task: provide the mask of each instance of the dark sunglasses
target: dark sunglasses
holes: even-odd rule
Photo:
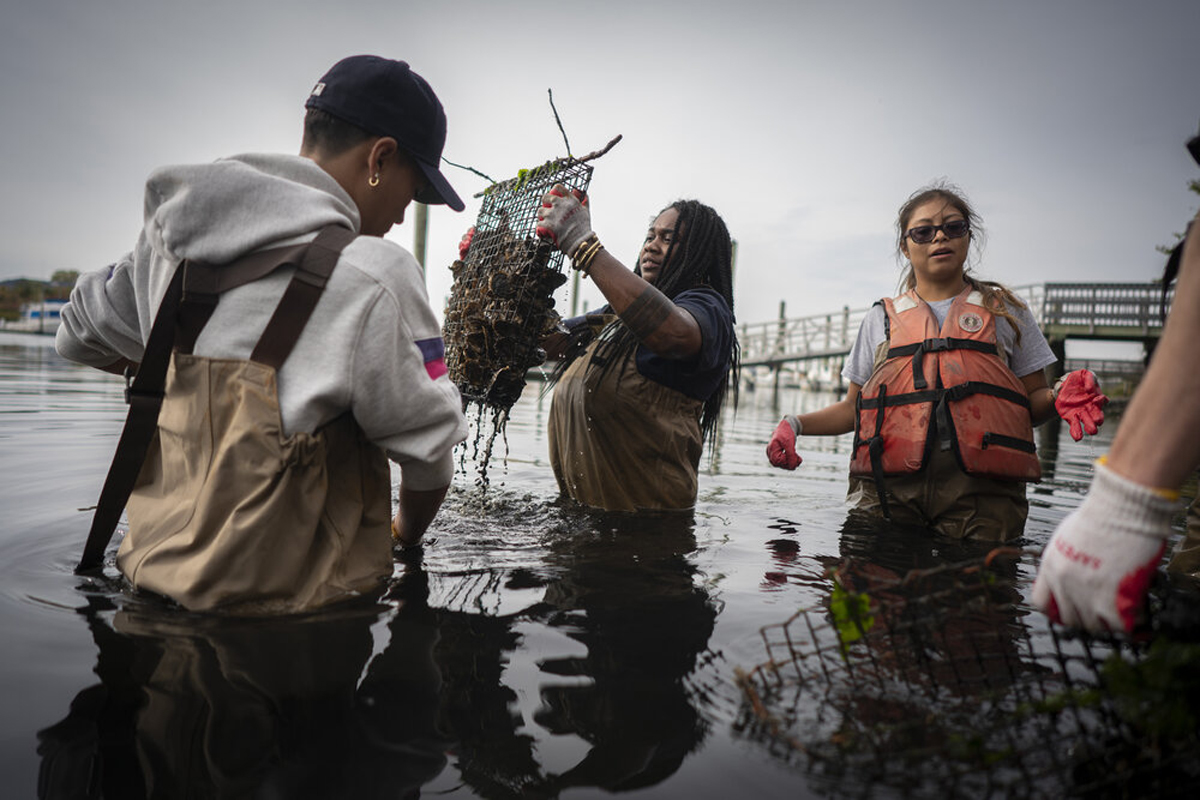
[[[953,220],[940,225],[921,225],[910,228],[905,235],[914,243],[925,244],[932,242],[938,231],[943,231],[948,239],[960,238],[968,233],[970,229],[969,222],[965,220]]]

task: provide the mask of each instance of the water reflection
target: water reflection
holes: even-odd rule
[[[549,559],[562,568],[561,576],[546,588],[547,624],[565,630],[568,636],[586,647],[586,656],[545,661],[540,666],[543,675],[586,678],[588,682],[557,683],[552,680],[543,685],[537,722],[556,734],[573,733],[590,744],[584,759],[560,773],[548,776],[546,787],[554,791],[577,786],[595,786],[611,791],[627,791],[656,784],[677,771],[683,759],[705,739],[706,727],[688,691],[687,678],[707,649],[716,616],[713,600],[694,582],[695,570],[687,556],[696,546],[690,515],[620,519],[611,531],[579,541],[563,541]]]
[[[39,797],[315,796],[415,797],[453,761],[462,783],[481,797],[555,797],[568,787],[589,786],[618,791],[653,785],[672,775],[705,738],[706,728],[686,681],[707,647],[717,613],[713,602],[696,583],[688,556],[696,547],[690,518],[631,519],[591,518],[594,526],[557,538],[540,576],[514,569],[507,580],[521,590],[540,583],[543,600],[509,615],[429,607],[430,579],[419,553],[408,557],[403,575],[380,602],[365,601],[303,618],[251,619],[198,615],[114,594],[91,594],[82,613],[98,650],[95,672],[100,682],[78,692],[64,719],[38,732]],[[576,654],[551,656],[536,663],[539,706],[529,719],[522,712],[507,668],[522,644],[522,625],[550,629],[581,646]],[[547,737],[575,737],[583,754],[572,763],[538,744]]]
[[[536,572],[510,570],[505,584],[517,591],[540,585],[542,600],[510,616],[437,610],[441,639],[436,653],[444,681],[442,718],[456,745],[457,766],[463,781],[482,797],[555,797],[568,788],[586,786],[619,792],[657,784],[673,774],[704,739],[706,728],[686,682],[707,647],[717,613],[713,601],[694,581],[695,569],[687,557],[696,547],[690,516],[635,518],[601,515],[567,515],[567,520],[580,528],[553,536]],[[555,633],[577,646],[557,645],[533,663],[534,676],[508,670],[526,634],[544,639]],[[536,683],[536,708],[528,715],[522,712],[519,694],[511,684]]]
[[[831,572],[845,590],[866,595],[887,615],[878,621],[890,636],[877,638],[875,655],[894,664],[893,677],[911,686],[927,686],[959,697],[1003,690],[1031,666],[1023,661],[1020,645],[1029,635],[1021,619],[1029,612],[1021,610],[1022,592],[1017,588],[1019,551],[997,547],[992,543],[943,537],[920,529],[907,529],[893,525],[883,530],[878,519],[851,511],[841,531],[840,563]],[[988,580],[979,583],[979,570],[985,569]]]
[[[355,605],[316,617],[290,620],[236,619],[199,616],[146,604],[114,608],[109,599],[92,597],[84,611],[99,652],[95,671],[101,682],[78,693],[64,719],[38,733],[39,797],[193,797],[298,796],[417,797],[421,786],[442,771],[446,747],[436,726],[440,678],[433,654],[438,632],[428,613],[401,608],[389,619],[385,653],[369,662],[378,607]]]
[[[1030,751],[1037,744],[1017,709],[1044,700],[1047,693],[1040,681],[1050,670],[1033,656],[1018,580],[1020,551],[986,543],[940,536],[923,528],[898,526],[872,514],[850,511],[841,528],[838,555],[802,559],[822,565],[825,589],[819,600],[785,620],[762,628],[769,658],[740,679],[747,698],[737,728],[785,761],[802,760],[809,774],[833,796],[865,796],[883,786],[916,796],[983,796],[988,786],[1003,793],[1021,782],[1011,777],[1040,757]]]

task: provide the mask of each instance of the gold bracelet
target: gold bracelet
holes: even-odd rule
[[[594,232],[592,232],[575,246],[568,257],[573,261],[578,258],[581,252],[588,246],[598,240],[598,238]]]
[[[584,262],[580,267],[585,277],[590,277],[590,269],[591,263],[599,252],[605,249],[603,246],[597,243],[596,247],[587,254]]]
[[[598,240],[591,243],[587,249],[582,254],[577,257],[575,263],[578,268],[586,272],[592,260],[602,247]]]
[[[590,266],[595,257],[604,248],[594,233],[576,248],[572,260],[574,268],[579,270],[587,277],[590,273]]]

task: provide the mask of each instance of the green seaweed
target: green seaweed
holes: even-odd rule
[[[1180,643],[1161,636],[1150,645],[1144,657],[1132,663],[1113,652],[1100,668],[1107,692],[1121,717],[1134,727],[1151,736],[1170,738],[1195,736],[1200,722],[1200,645]]]
[[[834,578],[830,606],[833,619],[843,650],[850,644],[860,639],[874,624],[874,617],[870,612],[870,597],[865,593],[856,593],[847,591],[840,581]]]

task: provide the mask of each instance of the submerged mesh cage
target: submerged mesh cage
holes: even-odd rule
[[[554,246],[535,237],[536,219],[542,196],[556,183],[585,193],[591,180],[592,168],[580,160],[566,159],[548,163],[486,189],[466,260],[453,262],[454,279],[443,328],[449,377],[459,388],[465,400],[504,410],[516,402],[524,388],[527,369],[542,364],[546,356],[539,346],[544,337],[555,330],[560,316],[555,312],[554,291],[567,280],[562,270],[563,256]]]
[[[1087,636],[1053,627],[1021,601],[1034,555],[1020,551],[995,551],[985,561],[894,575],[846,560],[832,573],[833,587],[827,602],[760,630],[768,659],[751,670],[737,672],[744,700],[737,726],[742,736],[762,742],[782,760],[801,763],[817,784],[836,796],[868,796],[885,787],[908,796],[1191,796],[1200,777],[1200,644],[1195,644],[1195,591],[1176,596],[1177,603],[1191,608],[1186,637],[1161,633],[1140,642]]]

